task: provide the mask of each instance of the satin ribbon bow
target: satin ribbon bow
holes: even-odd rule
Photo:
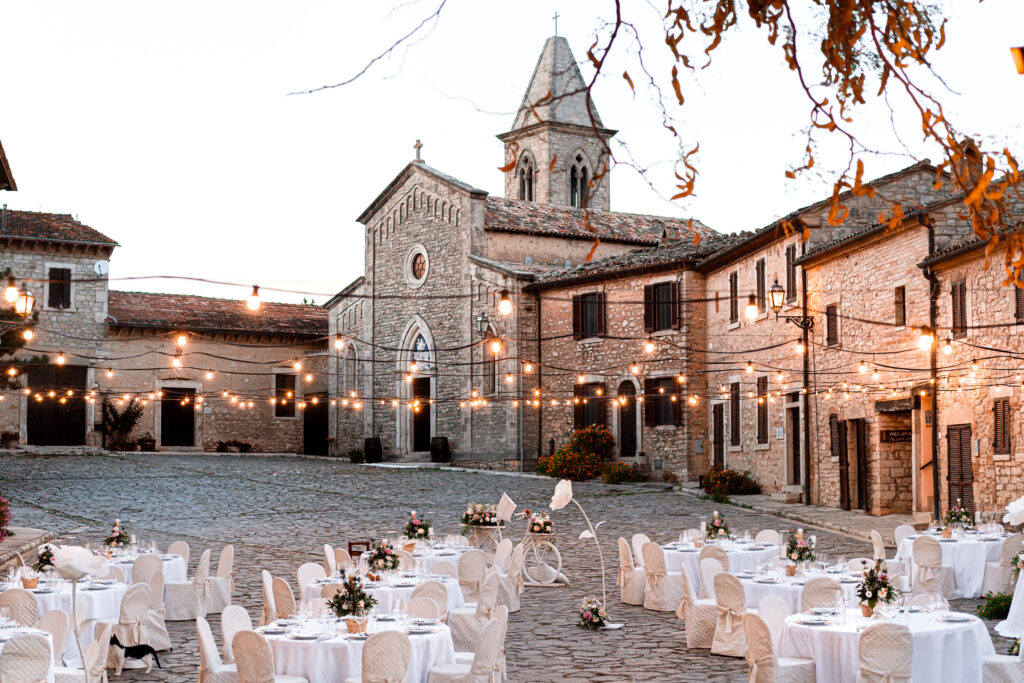
[[[646,570],[646,576],[652,587],[652,588],[657,589],[661,578],[666,576],[666,570],[662,569],[657,570]]]
[[[873,683],[895,683],[897,671],[881,671],[875,670],[861,664],[860,669],[861,675],[864,679]]]
[[[732,608],[719,605],[717,608],[720,618],[725,617],[725,633],[730,634],[733,632],[734,628],[733,621],[733,617],[742,618],[743,613]]]

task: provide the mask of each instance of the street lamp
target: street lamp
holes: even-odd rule
[[[32,312],[34,305],[34,297],[32,293],[28,291],[24,283],[14,302],[16,314],[22,317],[28,317]]]
[[[788,322],[791,322],[801,329],[806,330],[813,328],[813,316],[780,316],[779,313],[782,308],[785,291],[776,279],[768,292],[769,304],[777,319],[782,319]]]
[[[477,315],[475,319],[476,327],[478,333],[483,334],[486,332],[488,326],[489,320],[485,313],[481,312],[481,313]]]

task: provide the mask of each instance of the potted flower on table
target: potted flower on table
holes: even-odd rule
[[[973,517],[969,509],[962,506],[961,499],[958,498],[955,506],[951,507],[945,515],[945,520],[946,526],[942,532],[942,538],[950,538],[953,527],[970,528],[973,524]]]
[[[367,559],[367,577],[371,580],[380,580],[381,574],[397,570],[400,564],[400,560],[393,546],[386,542],[382,542],[364,555]]]
[[[705,535],[708,540],[727,539],[731,537],[730,526],[717,510],[713,512],[713,518],[710,524],[702,523],[703,528],[704,526]]]
[[[32,563],[31,568],[36,572],[41,573],[54,566],[53,557],[53,546],[49,544],[43,544],[38,551],[36,560]]]
[[[810,539],[805,539],[803,529],[799,528],[795,534],[789,538],[786,555],[792,564],[787,565],[786,571],[789,576],[795,575],[797,566],[801,563],[812,562],[815,560],[814,548],[815,548],[815,541],[813,537]]]
[[[856,590],[863,616],[872,617],[875,608],[878,603],[889,604],[893,602],[898,598],[900,591],[893,586],[889,578],[884,560],[875,560],[875,566],[868,569],[863,573],[863,577]]]
[[[416,511],[410,511],[410,519],[406,524],[404,530],[404,537],[412,542],[403,545],[403,549],[410,552],[414,549],[416,540],[425,540],[429,538],[432,530],[432,524],[430,520],[418,518]]]
[[[120,519],[116,519],[113,528],[109,536],[104,539],[103,543],[107,550],[107,558],[113,554],[113,551],[127,548],[130,542],[130,536],[121,526]]]
[[[347,629],[349,633],[363,633],[366,629],[366,618],[369,611],[377,604],[377,600],[365,590],[361,579],[357,573],[346,574],[342,569],[342,589],[334,594],[327,602],[328,607],[337,617],[345,619]]]

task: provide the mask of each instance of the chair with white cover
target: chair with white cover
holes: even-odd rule
[[[432,598],[422,597],[410,598],[407,607],[408,616],[415,618],[430,619],[440,619],[441,614],[441,610],[438,605]]]
[[[232,598],[234,590],[233,571],[234,546],[228,543],[223,548],[218,560],[216,573],[208,579],[210,588],[205,611],[209,614],[217,614],[232,603]]]
[[[840,583],[834,578],[818,576],[808,579],[801,593],[801,612],[809,612],[814,608],[831,606],[836,600],[837,594],[841,592]]]
[[[635,565],[629,543],[622,537],[618,537],[619,559],[620,565],[616,584],[620,587],[620,598],[622,603],[633,605],[644,605],[644,593],[646,578],[643,568]]]
[[[308,611],[311,617],[315,619],[327,616],[330,612],[330,610],[327,599],[321,597],[319,598],[314,598],[304,602],[304,606]]]
[[[508,617],[508,611],[504,607],[499,605],[494,611],[492,616],[492,620],[498,620],[502,626],[499,652],[498,659],[496,666],[498,670],[492,679],[497,683],[508,680],[506,669],[506,662],[504,644],[507,631]],[[475,655],[475,651],[464,651],[466,652],[455,651],[455,662],[459,664],[468,665],[472,665]]]
[[[720,573],[724,573],[721,564],[715,558],[704,558],[700,563],[701,592],[707,596],[707,599],[715,601],[715,593],[714,578]]]
[[[649,542],[642,545],[642,555],[644,562],[643,569],[645,576],[643,608],[658,611],[673,612],[677,610],[682,598],[682,583],[681,572],[669,572],[666,567],[663,549],[657,543]]]
[[[324,567],[327,575],[334,575],[337,570],[337,560],[334,549],[330,544],[324,544],[323,548],[324,550]]]
[[[233,638],[232,648],[236,658],[237,679],[238,683],[308,683],[306,678],[298,676],[275,674],[275,668],[273,651],[269,643],[264,636],[254,631],[239,631]]]
[[[261,570],[261,583],[263,602],[263,606],[259,626],[266,625],[276,620],[277,616],[273,593],[273,578],[269,571]]]
[[[875,530],[871,530],[869,534],[873,545],[873,560],[884,560],[887,572],[892,579],[898,577],[902,574],[901,567],[901,563],[894,558],[887,558],[884,542],[880,533]]]
[[[38,609],[36,599],[30,591],[22,588],[9,588],[0,594],[0,608],[7,607],[10,611],[11,618],[18,624],[25,627],[31,627],[35,622],[38,616]]]
[[[913,637],[907,626],[900,624],[884,622],[870,625],[863,630],[859,642],[859,662],[858,683],[910,683],[912,674]]]
[[[845,568],[847,572],[855,572],[862,573],[875,566],[874,560],[864,557],[857,558],[853,558],[847,561]]]
[[[87,646],[84,652],[84,669],[70,667],[58,666],[54,668],[54,683],[107,683],[108,680],[106,666],[110,645],[110,635],[113,625],[107,622],[98,629],[94,641]]]
[[[221,629],[223,641],[224,661],[228,663],[234,662],[234,655],[231,646],[234,635],[238,632],[244,630],[253,630],[253,626],[251,618],[245,608],[239,605],[230,605],[223,610],[221,614]]]
[[[430,570],[433,574],[449,576],[449,577],[458,579],[458,568],[450,562],[446,561],[439,561],[432,566]]]
[[[744,657],[747,651],[747,645],[743,625],[743,617],[748,611],[745,605],[745,596],[742,583],[735,576],[723,572],[715,575],[714,584],[718,614],[714,637],[711,646],[711,653],[727,656]]]
[[[912,587],[912,594],[927,593],[938,593],[946,597],[951,596],[954,591],[954,582],[951,568],[942,565],[942,549],[940,543],[935,539],[927,536],[923,536],[913,541],[913,560],[916,567]]]
[[[335,596],[336,594],[344,591],[344,585],[340,583],[330,583],[324,585],[321,589],[321,598],[329,600]]]
[[[355,564],[349,552],[345,549],[339,547],[334,550],[336,569],[343,569],[350,570],[355,568]]]
[[[148,584],[150,588],[150,604],[147,613],[146,625],[149,637],[149,644],[157,651],[168,650],[172,647],[166,625],[164,603],[164,572],[160,570],[151,576]]]
[[[149,644],[149,637],[147,623],[151,593],[149,584],[140,583],[131,585],[124,594],[121,601],[118,621],[114,624],[111,635],[116,637],[123,646],[130,646],[142,644]],[[108,656],[107,666],[115,668],[116,674],[120,675],[125,659],[123,650],[115,647],[110,649]],[[153,663],[151,656],[147,664],[150,669]]]
[[[221,658],[208,622],[204,617],[197,617],[196,622],[200,659],[199,683],[236,683],[240,680],[235,663],[224,663]],[[227,642],[224,649],[228,649]]]
[[[324,578],[326,575],[324,568],[320,565],[316,563],[304,563],[299,568],[297,572],[297,585],[298,589],[301,593],[309,583],[316,579]]]
[[[816,683],[816,674],[814,661],[810,659],[796,658],[778,658],[775,654],[775,640],[770,628],[760,615],[748,612],[743,618],[743,626],[748,646],[746,657],[749,667],[749,683]]]
[[[424,581],[415,587],[410,597],[410,601],[417,598],[427,598],[433,601],[437,605],[439,613],[439,618],[444,618],[447,607],[448,593],[446,587],[440,581]]]
[[[1012,594],[1017,577],[1011,568],[1011,562],[1018,553],[1024,548],[1024,534],[1017,533],[1008,537],[1003,544],[999,561],[986,563],[982,591],[982,596],[988,592]]]
[[[14,683],[38,683],[47,679],[52,662],[51,644],[44,635],[36,633],[23,633],[11,637],[0,651],[0,681]]]
[[[698,558],[699,565],[705,559],[714,559],[721,567],[721,571],[728,573],[730,569],[728,555],[724,549],[715,545],[706,545],[701,548]],[[713,583],[704,584],[704,579],[702,574],[701,579],[701,589],[699,592],[699,597],[714,598],[713,589]]]
[[[782,598],[777,595],[765,595],[758,603],[758,614],[763,622],[767,625],[771,635],[772,643],[777,645],[784,626],[785,619],[791,615],[792,611],[788,603]]]
[[[948,600],[940,594],[936,593],[920,593],[909,598],[908,605],[912,607],[918,607],[926,609],[934,609],[937,605],[939,610],[949,610],[950,606]]]
[[[913,526],[908,524],[897,525],[894,531],[894,537],[897,548],[899,547],[902,542],[906,537],[917,533],[917,529]]]
[[[187,571],[187,569],[190,557],[190,548],[188,543],[184,541],[174,541],[168,547],[167,554],[172,555],[178,555],[182,557]]]
[[[273,590],[274,602],[276,610],[276,618],[288,618],[296,615],[296,603],[293,591],[287,581],[281,577],[273,577]]]
[[[193,620],[199,616],[205,616],[207,599],[210,591],[209,576],[210,550],[206,549],[202,554],[193,579],[182,582],[165,581],[165,613],[167,621],[176,621]]]
[[[526,547],[523,543],[518,543],[512,553],[506,568],[498,571],[499,580],[498,605],[505,605],[510,612],[518,612],[522,606],[520,597],[524,589],[523,571]]]
[[[1019,683],[1024,680],[1024,659],[1020,653],[1016,655],[982,654],[982,678],[985,683]],[[1024,653],[1024,648],[1020,649]]]
[[[362,647],[361,678],[346,678],[344,683],[399,683],[405,680],[411,655],[411,641],[405,633],[397,630],[387,630],[370,635]]]
[[[126,583],[126,577],[124,571],[118,566],[111,564],[107,564],[107,572],[104,578],[110,580],[122,583]]]
[[[70,616],[62,610],[48,610],[36,622],[32,627],[50,633],[52,637],[53,657],[54,664],[59,666],[63,660],[65,638],[70,627]]]
[[[470,649],[474,652],[473,661],[468,664],[458,662],[433,666],[429,672],[428,683],[486,683],[495,680],[499,663],[500,654],[505,635],[507,618],[503,621],[499,612],[484,625],[478,638]]]
[[[496,607],[498,587],[498,578],[496,573],[491,572],[487,574],[479,590],[479,598],[475,606],[470,606],[454,609],[449,612],[447,618],[447,623],[451,631],[452,639],[456,650],[463,651],[473,650],[486,624]]]
[[[646,534],[640,533],[635,533],[631,539],[631,544],[634,560],[637,566],[643,567],[644,562],[643,560],[642,549],[644,544],[651,542],[651,539]]]
[[[497,545],[493,561],[491,566],[497,568],[503,572],[507,572],[513,549],[513,545],[512,540],[504,537]]]
[[[485,579],[487,566],[485,554],[481,550],[473,549],[462,554],[458,561],[458,580],[466,601],[474,601],[482,583]]]
[[[149,583],[153,575],[159,571],[163,571],[163,563],[160,557],[154,554],[142,554],[133,562],[132,571],[132,583]]]
[[[15,552],[16,566],[19,567],[25,567],[26,565],[23,557],[20,552]]]
[[[395,554],[399,560],[399,569],[403,571],[413,571],[416,567],[416,562],[413,554],[403,549],[396,549]]]
[[[683,571],[680,575],[683,589],[680,603],[676,612],[677,616],[685,622],[686,647],[691,648],[700,648],[707,649],[711,647],[716,626],[718,611],[716,602],[708,599],[698,599],[695,591],[687,573]]]
[[[765,529],[757,533],[754,540],[759,543],[766,543],[772,545],[781,545],[781,537],[778,531],[771,529]]]

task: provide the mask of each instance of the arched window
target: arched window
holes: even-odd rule
[[[489,343],[483,346],[483,361],[481,373],[482,375],[483,393],[490,396],[496,392],[497,384],[497,365],[496,354],[492,352]],[[487,339],[494,339],[496,335],[493,328],[489,328],[487,334]]]
[[[344,366],[343,370],[344,382],[343,390],[346,396],[352,391],[358,391],[358,358],[355,348],[350,344],[344,356]]]
[[[523,200],[534,201],[534,181],[535,173],[532,161],[528,156],[524,155],[520,163],[518,171],[519,187],[519,198]]]
[[[570,191],[569,202],[571,206],[579,208],[586,208],[588,201],[588,171],[584,159],[581,154],[575,155],[574,162],[570,170]]]

